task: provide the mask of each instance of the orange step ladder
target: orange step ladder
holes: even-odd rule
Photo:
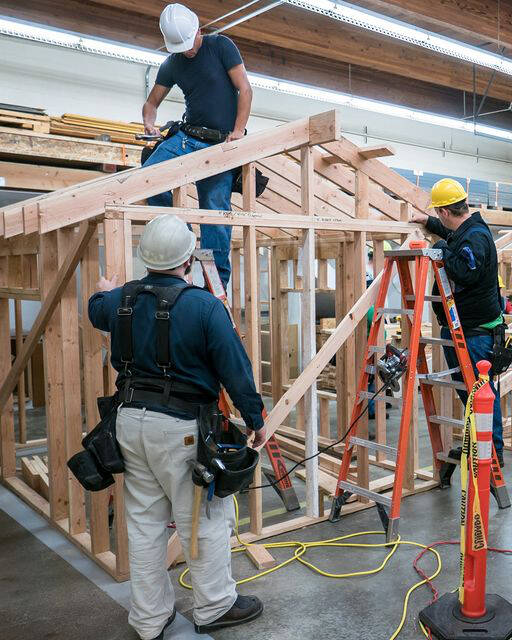
[[[286,465],[276,438],[272,435],[264,445],[271,464],[272,469],[261,469],[280,497],[287,511],[292,511],[300,508],[300,504],[287,471]],[[239,334],[229,305],[228,298],[216,266],[212,250],[196,249],[193,256],[200,262],[202,268],[204,280],[209,291],[223,303],[230,317],[235,331]],[[219,407],[227,419],[230,415],[230,407],[223,389],[219,399]],[[262,417],[266,418],[267,414],[264,408]]]
[[[442,250],[428,248],[425,242],[411,243],[411,249],[385,252],[385,259],[381,282],[375,305],[374,319],[371,327],[365,352],[350,424],[353,425],[348,436],[338,477],[337,487],[330,514],[330,521],[337,521],[346,502],[353,495],[375,501],[388,541],[396,540],[398,536],[401,503],[414,396],[417,388],[416,377],[419,381],[433,454],[436,474],[440,473],[448,458],[444,455],[440,425],[463,426],[463,422],[437,415],[433,391],[435,385],[466,390],[469,394],[476,380],[456,308],[452,291],[442,260]],[[402,411],[397,448],[357,437],[358,419],[364,410],[364,402],[375,395],[367,391],[369,375],[374,374],[378,377],[374,361],[385,349],[376,345],[382,321],[385,314],[402,315],[407,317],[410,341],[401,402]],[[396,459],[395,474],[391,496],[383,495],[348,481],[350,462],[354,452],[354,446],[365,447],[376,452],[380,451]],[[421,336],[421,324],[425,301],[442,302],[451,335],[451,340]],[[425,349],[426,344],[454,346],[460,367],[437,373],[429,373]],[[493,445],[492,472],[492,491],[500,508],[510,507],[510,500]],[[400,278],[403,309],[386,309],[386,299],[395,263]],[[431,264],[440,293],[439,297],[426,295],[427,278]],[[463,383],[444,378],[458,371],[462,374]],[[410,268],[411,261],[415,263],[415,282],[413,286]],[[376,396],[377,401],[390,401],[386,396]],[[456,464],[456,460],[449,459],[449,464]]]

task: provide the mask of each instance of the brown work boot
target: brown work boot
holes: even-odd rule
[[[196,633],[207,633],[222,628],[240,625],[255,619],[260,616],[263,611],[263,604],[257,597],[251,596],[244,596],[238,595],[237,599],[233,605],[228,611],[215,621],[208,624],[200,625],[194,624]]]

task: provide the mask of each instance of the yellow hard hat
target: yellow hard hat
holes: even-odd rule
[[[504,288],[505,286],[504,282],[501,276],[502,275],[498,275],[498,280],[499,288]]]
[[[431,191],[431,202],[428,208],[441,207],[448,206],[466,199],[467,198],[467,194],[462,185],[456,180],[449,178],[443,178],[434,184]]]

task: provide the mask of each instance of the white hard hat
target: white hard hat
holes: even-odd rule
[[[163,35],[166,48],[170,53],[179,53],[187,51],[193,48],[195,37],[199,28],[199,20],[196,14],[183,5],[177,3],[167,5],[162,12],[160,18],[160,29]]]
[[[137,255],[147,268],[160,271],[173,269],[185,263],[192,254],[196,246],[196,235],[188,229],[187,224],[173,214],[164,214],[153,219],[147,224],[141,237],[137,251]]]

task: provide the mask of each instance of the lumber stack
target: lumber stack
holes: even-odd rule
[[[36,133],[50,133],[50,117],[44,114],[27,112],[6,108],[0,108],[0,127],[10,127],[34,131]],[[8,105],[0,105],[3,106],[10,106]]]
[[[23,478],[29,486],[47,500],[49,499],[49,485],[47,461],[47,457],[40,458],[38,455],[21,457],[21,466]]]
[[[135,140],[135,134],[144,134],[144,126],[140,123],[129,123],[72,114],[64,114],[59,117],[51,117],[49,130],[52,134],[93,139],[105,134],[113,142],[125,144],[139,144],[142,146],[146,143]]]

